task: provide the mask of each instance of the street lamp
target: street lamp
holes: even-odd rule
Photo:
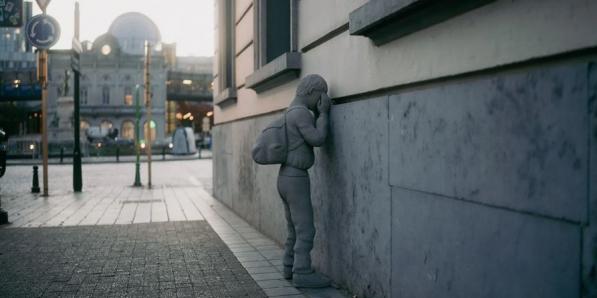
[[[33,151],[32,152],[32,159],[35,159],[35,143],[34,145],[33,143],[29,145],[29,150]]]

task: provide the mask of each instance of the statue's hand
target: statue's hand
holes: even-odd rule
[[[322,93],[320,100],[319,99],[317,108],[320,113],[328,113],[330,109],[331,104],[331,100],[327,94],[326,93]]]

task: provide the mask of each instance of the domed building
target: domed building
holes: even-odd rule
[[[92,42],[83,42],[83,51],[81,57],[80,99],[81,135],[83,139],[86,135],[90,139],[107,134],[115,135],[120,139],[133,140],[135,132],[134,126],[135,120],[135,86],[141,86],[139,91],[142,108],[141,123],[145,129],[141,129],[141,139],[150,139],[157,143],[165,142],[166,132],[165,133],[167,63],[160,50],[161,35],[157,26],[151,19],[141,13],[131,12],[117,17],[112,23],[107,33],[99,36]],[[72,78],[65,71],[70,69],[70,51],[56,51],[50,56],[49,115],[49,139],[61,139],[59,123],[58,103],[60,98],[73,96],[73,87]],[[144,72],[144,44],[147,39],[153,46],[151,65],[152,123],[147,122],[143,96]]]
[[[108,31],[109,35],[110,34],[118,40],[121,50],[128,54],[137,55],[142,55],[144,52],[144,45],[145,41],[149,41],[152,45],[158,45],[158,50],[161,42],[161,34],[156,24],[149,18],[143,14],[136,12],[130,12],[119,16],[112,23]]]

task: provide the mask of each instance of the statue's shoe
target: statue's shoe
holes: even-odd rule
[[[321,274],[316,272],[306,274],[294,273],[293,276],[293,285],[298,288],[320,288],[329,287],[331,283],[330,279]]]
[[[285,265],[283,267],[283,275],[284,279],[288,280],[292,279],[293,275],[292,268],[294,267]]]

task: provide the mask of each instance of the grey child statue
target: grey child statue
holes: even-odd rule
[[[326,287],[330,285],[330,279],[312,270],[310,253],[313,247],[315,231],[310,191],[310,178],[307,170],[314,164],[314,154],[313,147],[322,146],[327,136],[328,126],[328,117],[331,101],[327,94],[328,89],[325,81],[320,75],[308,75],[302,79],[297,88],[295,98],[291,103],[286,113],[286,125],[288,140],[288,150],[286,162],[282,163],[279,172],[277,187],[284,205],[288,231],[283,262],[285,279],[293,279],[293,284],[297,287],[307,287],[311,288]]]

